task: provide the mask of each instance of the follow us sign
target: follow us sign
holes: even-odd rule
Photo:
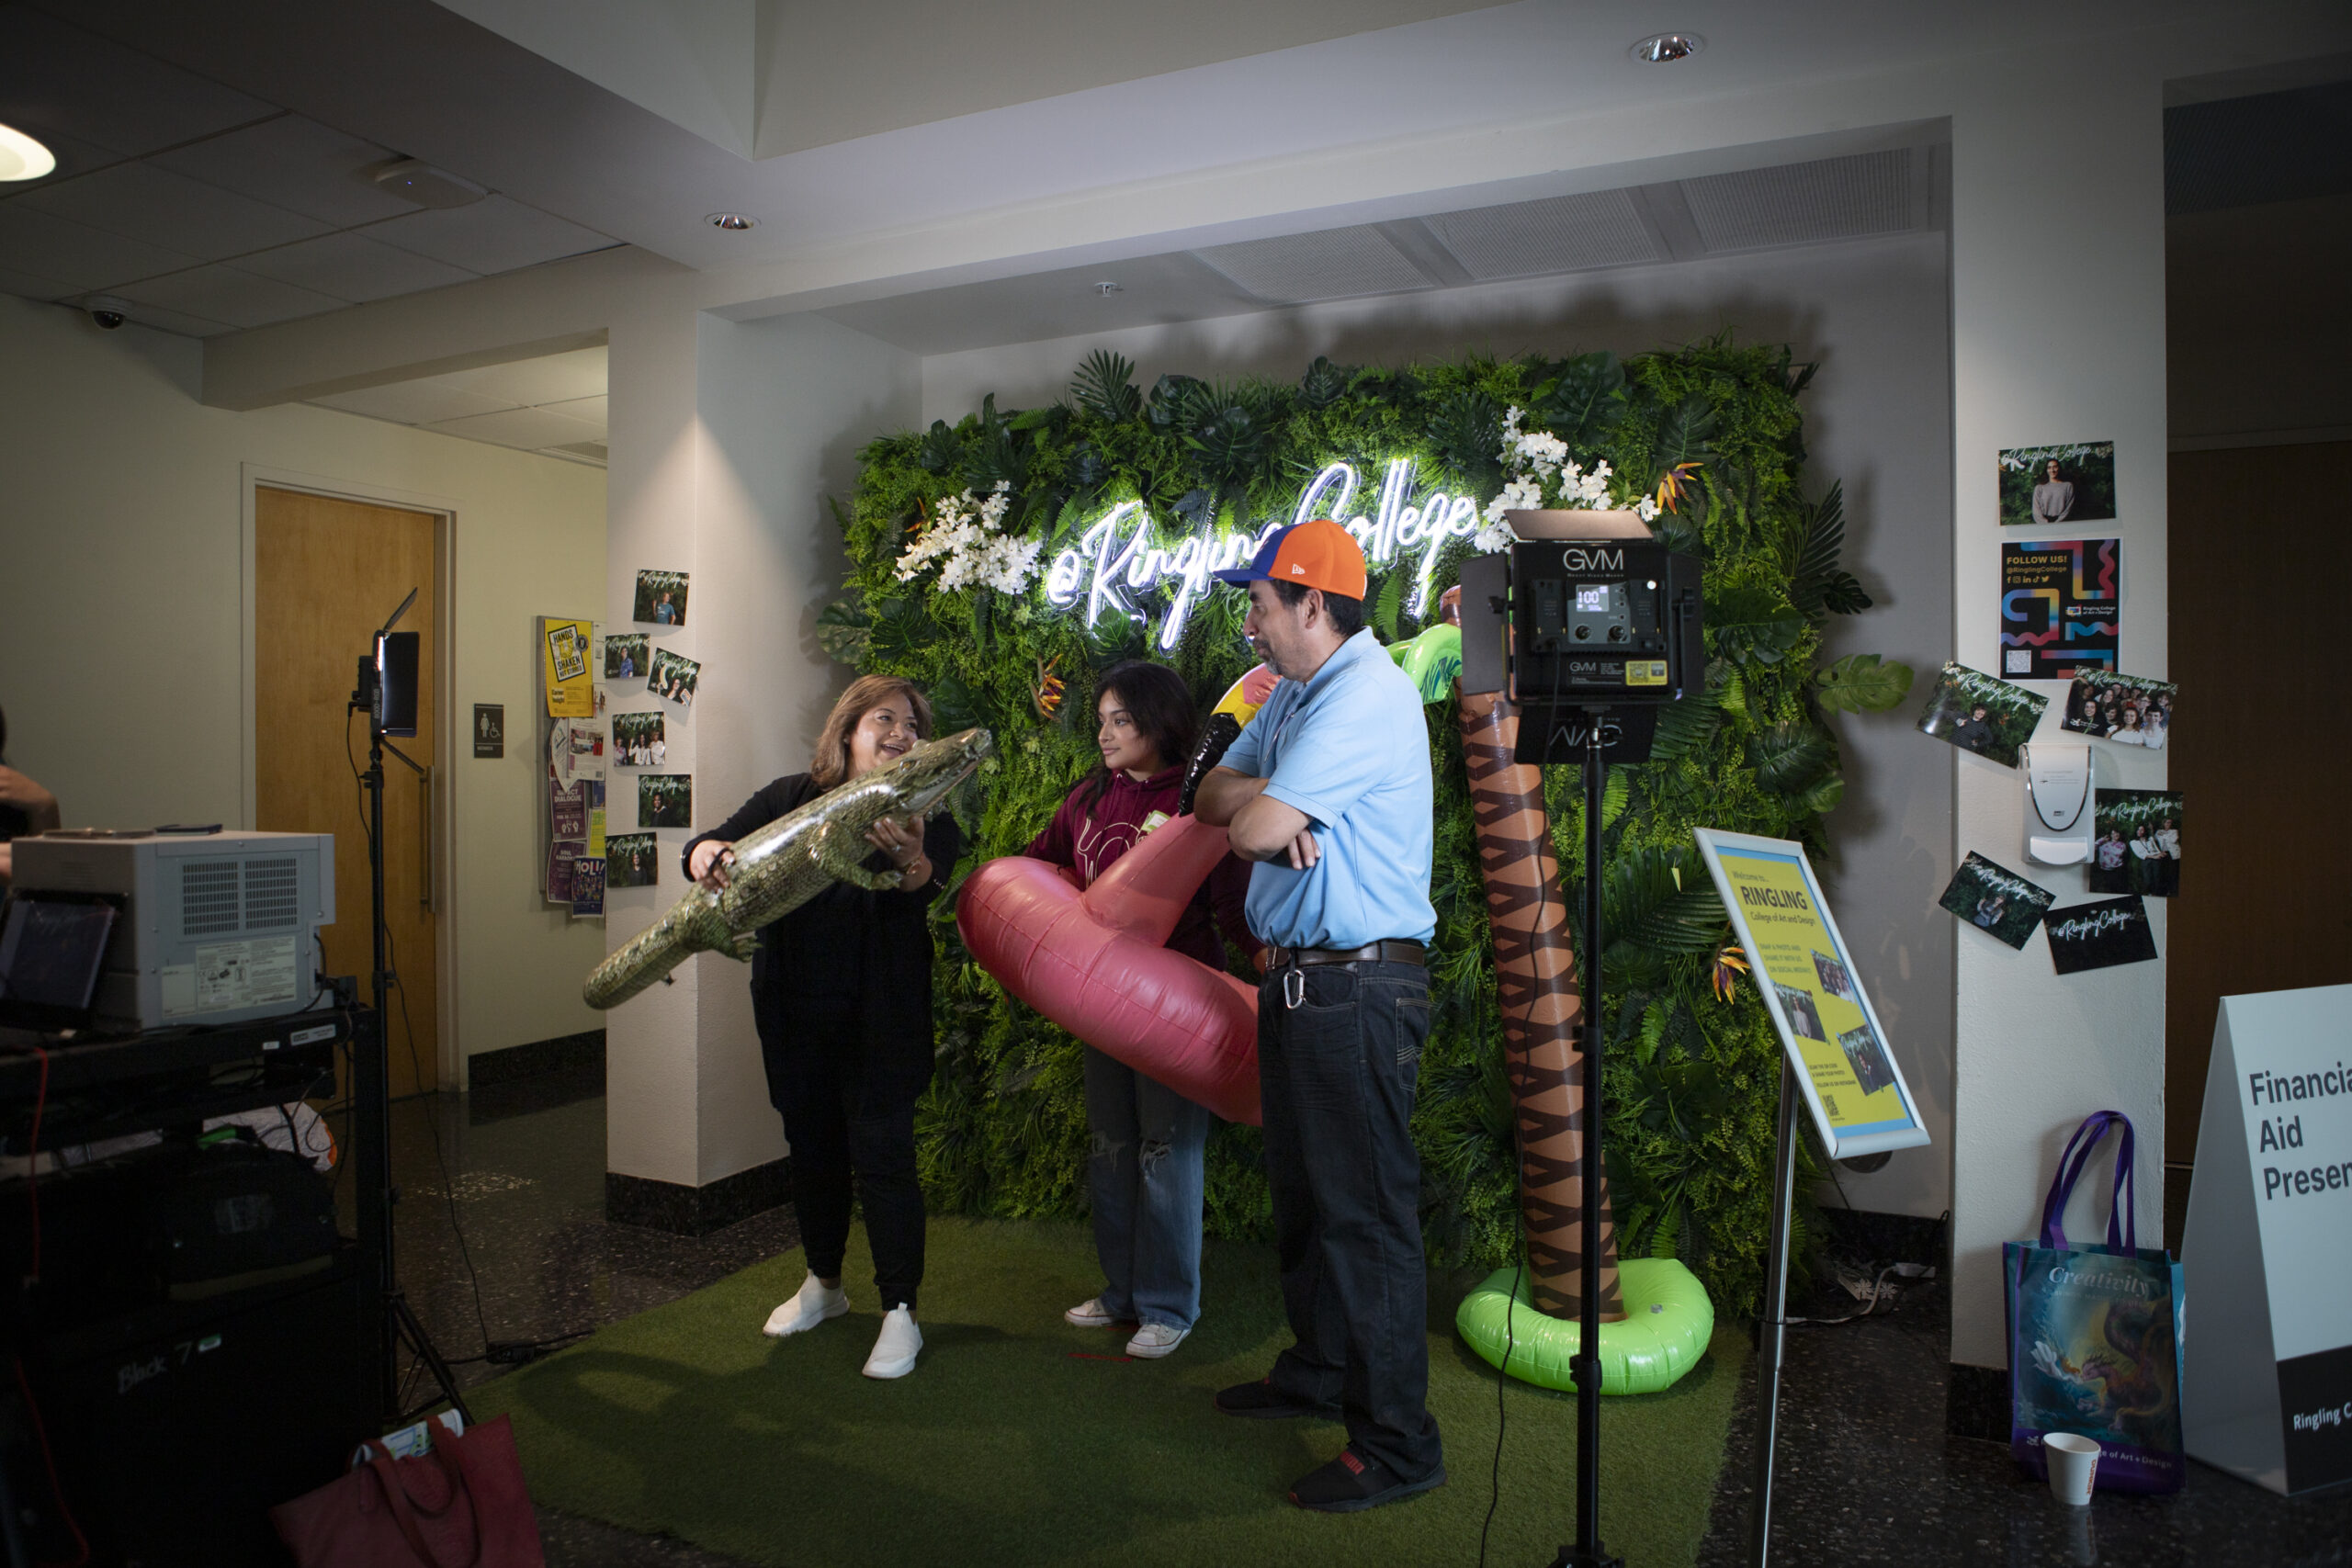
[[[2206,1087],[2182,1258],[2187,1305],[2183,1408],[2188,1453],[2282,1494],[2352,1480],[2352,985],[2222,998]]]

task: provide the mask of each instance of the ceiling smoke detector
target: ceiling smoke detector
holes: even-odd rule
[[[425,209],[445,209],[458,208],[481,200],[488,193],[486,188],[412,158],[401,158],[370,170],[373,182],[391,195]]]
[[[45,176],[55,169],[55,159],[50,149],[38,140],[9,126],[0,123],[0,183],[28,181]]]
[[[1648,37],[1632,45],[1630,52],[1634,59],[1649,63],[1668,63],[1690,58],[1705,48],[1704,39],[1695,34],[1668,32]]]
[[[757,226],[758,220],[743,214],[729,212],[720,212],[708,215],[706,220],[716,228],[731,232],[746,231]]]

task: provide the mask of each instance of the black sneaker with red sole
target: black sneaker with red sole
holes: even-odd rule
[[[1304,1476],[1290,1491],[1289,1500],[1308,1510],[1337,1513],[1360,1511],[1393,1503],[1444,1484],[1448,1477],[1442,1464],[1424,1477],[1409,1481],[1397,1476],[1384,1461],[1363,1455],[1351,1444],[1332,1461]]]

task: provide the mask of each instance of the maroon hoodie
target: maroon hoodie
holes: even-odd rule
[[[1099,800],[1093,798],[1098,778],[1083,780],[1065,799],[1046,829],[1029,844],[1023,854],[1073,871],[1082,890],[1138,840],[1153,816],[1172,817],[1179,802],[1185,767],[1170,766],[1139,784],[1123,771],[1116,772]],[[1242,912],[1251,867],[1230,853],[1218,863],[1181,918],[1166,945],[1222,972],[1227,967],[1219,931],[1253,957],[1261,945],[1248,932]]]

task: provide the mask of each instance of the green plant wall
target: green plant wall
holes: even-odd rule
[[[1295,385],[1165,377],[1146,393],[1115,356],[1094,355],[1060,402],[1021,412],[994,407],[870,444],[854,502],[839,513],[852,565],[845,595],[823,617],[828,648],[846,664],[911,677],[930,694],[944,728],[989,726],[1000,750],[957,805],[970,840],[967,863],[1021,851],[1093,762],[1093,676],[1120,659],[1151,654],[1177,667],[1204,708],[1255,660],[1239,635],[1245,596],[1219,587],[1194,602],[1176,649],[1156,650],[1172,589],[1130,592],[1140,617],[1049,604],[1043,575],[1018,593],[972,581],[945,587],[935,549],[956,526],[985,546],[1000,583],[1045,569],[1116,504],[1141,502],[1166,549],[1189,536],[1288,522],[1304,486],[1330,461],[1356,464],[1371,487],[1394,458],[1414,461],[1417,498],[1439,488],[1485,502],[1505,485],[1507,427],[1555,434],[1588,470],[1607,460],[1614,502],[1628,504],[1679,471],[1682,492],[1653,526],[1704,560],[1707,688],[1663,724],[1656,761],[1611,771],[1605,816],[1607,1117],[1613,1197],[1625,1250],[1681,1256],[1728,1311],[1751,1314],[1759,1296],[1777,1099],[1778,1046],[1760,1002],[1717,961],[1729,929],[1690,836],[1697,824],[1826,843],[1842,786],[1832,713],[1892,705],[1908,686],[1909,671],[1866,655],[1821,667],[1821,622],[1870,603],[1837,560],[1842,528],[1836,487],[1806,499],[1799,395],[1811,371],[1784,351],[1724,341],[1618,360],[1606,355],[1352,367],[1317,360]],[[924,1180],[941,1209],[1007,1216],[1074,1216],[1083,1212],[1086,1135],[1078,1044],[1003,992],[956,941],[951,892],[935,908],[938,1071],[918,1122]],[[1518,1247],[1518,1211],[1488,935],[1453,705],[1427,709],[1436,793],[1432,1029],[1416,1114],[1426,1236],[1440,1265],[1498,1267]],[[1221,1125],[1209,1148],[1209,1228],[1220,1235],[1264,1235],[1269,1209],[1256,1129]],[[1577,771],[1558,767],[1546,777],[1568,904],[1577,910],[1585,871]],[[1374,567],[1368,616],[1384,641],[1413,636],[1410,571]],[[1472,540],[1446,539],[1433,581],[1450,585]]]

